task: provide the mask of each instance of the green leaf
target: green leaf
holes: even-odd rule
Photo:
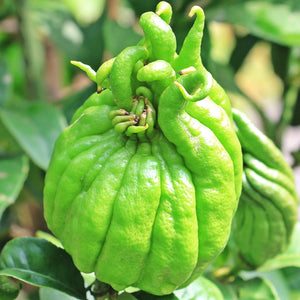
[[[132,28],[119,25],[119,24],[108,19],[106,19],[104,25],[104,41],[108,51],[114,56],[118,55],[124,48],[137,44],[141,39],[141,36],[135,32]]]
[[[40,287],[39,294],[40,300],[74,300],[79,299],[74,297],[73,297],[59,291],[49,288],[42,287],[41,289]]]
[[[0,113],[0,117],[6,127],[33,161],[41,168],[45,170],[47,169],[56,139],[66,125],[65,119],[61,112],[59,111],[53,106],[47,103],[39,102],[41,103],[24,103],[19,105],[18,107],[1,109]]]
[[[55,246],[46,240],[28,237],[10,240],[4,247],[0,256],[0,274],[10,276],[33,285],[41,287],[47,287],[55,289],[81,299],[85,299],[85,292],[83,279],[80,273],[74,265],[70,256],[62,249]]]
[[[221,292],[224,298],[224,300],[238,300],[236,293],[232,286],[228,284],[223,284],[219,282],[214,282],[217,286]]]
[[[147,293],[143,291],[139,291],[134,293],[133,292],[134,297],[135,297],[140,300],[178,300],[180,299],[173,294],[162,296],[157,296]]]
[[[11,93],[11,89],[12,77],[9,71],[9,68],[7,63],[1,56],[0,58],[0,92],[1,90],[0,97],[0,106],[3,106],[9,99]]]
[[[264,282],[265,285],[269,286],[269,287],[277,298],[280,299],[289,299],[290,297],[290,289],[288,285],[288,283],[282,274],[279,270],[273,270],[275,271],[268,272],[246,271],[240,272],[239,276],[245,280],[260,279]]]
[[[124,292],[125,293],[120,294],[117,298],[119,300],[137,300],[137,298],[132,295],[132,294]]]
[[[181,300],[189,300],[193,299],[210,300],[218,299],[219,300],[223,300],[224,298],[218,287],[211,281],[203,277],[200,277],[197,279],[184,289],[177,290],[173,293]]]
[[[21,285],[19,284],[17,285],[12,283],[6,276],[0,275],[0,292],[1,300],[11,300],[15,299],[18,295],[21,288]]]
[[[97,87],[93,84],[78,92],[71,95],[63,101],[63,108],[62,108],[65,115],[68,123],[69,123],[76,110],[85,102],[85,100],[95,92],[96,92]]]
[[[300,268],[294,267],[288,267],[280,270],[288,284],[290,289],[299,291],[300,293]]]
[[[226,65],[212,61],[211,61],[209,65],[209,70],[218,83],[226,90],[231,92],[240,93],[242,93],[235,82],[234,76],[235,76],[233,69],[230,65]]]
[[[214,20],[215,21],[226,22],[244,26],[252,34],[263,39],[272,41],[276,43],[288,46],[295,46],[300,45],[300,10],[296,11],[288,4],[276,4],[264,1],[245,1],[241,3],[233,3],[225,5],[220,5],[207,10],[206,12],[206,16],[210,21]]]
[[[269,283],[269,282],[264,279],[263,279],[256,278],[251,280],[247,281],[238,288],[238,292],[239,298],[241,300],[260,300],[264,299],[273,300],[279,300],[279,298],[274,289]]]
[[[27,156],[23,155],[23,156],[16,157],[4,159],[0,159],[0,219],[5,209],[10,205],[14,203],[22,188],[25,180],[28,174],[29,168],[29,164]]]
[[[269,260],[257,270],[260,272],[265,272],[282,268],[292,266],[296,267],[300,267],[300,222],[297,222],[292,236],[291,242],[288,248],[284,252]]]
[[[242,37],[237,37],[235,47],[230,58],[230,64],[234,71],[235,72],[237,72],[242,65],[245,59],[250,51],[256,43],[258,40],[255,36],[251,35],[247,35]]]
[[[21,155],[23,152],[19,145],[15,140],[7,129],[4,125],[0,117],[0,156],[3,157],[7,157],[12,156]]]
[[[290,50],[288,47],[272,43],[271,46],[271,57],[274,70],[277,75],[285,82],[287,78],[288,67],[289,63],[289,58]]]
[[[39,21],[39,25],[43,28],[45,28],[46,33],[51,40],[63,53],[66,57],[74,59],[78,57],[80,50],[84,44],[84,34],[79,26],[72,17],[69,11],[66,10],[62,5],[57,3],[53,3],[53,1],[44,1],[38,5],[34,6],[36,17]]]

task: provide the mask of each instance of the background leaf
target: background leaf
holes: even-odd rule
[[[21,286],[20,284],[17,285],[12,283],[6,276],[0,275],[0,299],[3,300],[12,300],[16,298],[18,296]]]
[[[73,297],[59,291],[49,288],[48,288],[42,287],[44,288],[40,288],[39,293],[40,300],[77,300],[78,298]]]
[[[28,174],[29,168],[29,164],[27,156],[23,155],[22,156],[3,159],[0,159],[0,220],[4,211],[9,205],[13,204],[22,188],[25,180]]]
[[[238,292],[239,298],[241,300],[260,300],[264,299],[273,300],[279,300],[279,298],[272,286],[265,280],[263,279],[256,278],[245,282],[245,283],[238,288]]]
[[[214,7],[208,10],[207,11],[206,15],[208,19],[212,19],[221,22],[227,22],[233,24],[243,25],[250,33],[258,37],[280,44],[288,46],[293,46],[300,45],[300,11],[295,11],[294,7],[291,7],[288,2],[284,4],[274,3],[264,1],[245,1],[241,3],[235,3]]]
[[[58,136],[66,125],[66,121],[62,113],[53,106],[47,103],[39,102],[41,103],[23,103],[17,107],[11,108],[5,108],[0,111],[0,116],[4,124],[24,150],[39,167],[45,170],[47,169],[55,142]]]
[[[4,58],[0,57],[0,92],[1,90],[0,97],[0,106],[2,106],[7,102],[9,98],[11,93],[11,89],[12,77],[9,71],[9,68],[7,63],[5,59],[4,61]]]
[[[224,298],[218,287],[211,281],[203,277],[200,277],[197,279],[184,289],[177,290],[173,293],[181,300],[199,299],[206,300],[211,300],[216,299],[223,300]]]
[[[136,44],[140,41],[142,37],[138,34],[131,28],[122,26],[112,20],[106,19],[105,23],[104,24],[104,41],[109,52],[110,52],[112,56],[116,56],[117,55],[126,47],[131,46]],[[118,41],[117,43],[115,42]]]
[[[70,256],[62,249],[55,246],[51,243],[45,240],[29,237],[12,239],[5,245],[0,256],[0,274],[7,275],[37,286],[49,287],[61,291],[70,295],[81,299],[85,299],[85,292],[83,279],[80,273],[74,265]]]

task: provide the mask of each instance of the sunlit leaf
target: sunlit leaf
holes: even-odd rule
[[[216,299],[223,300],[224,298],[218,287],[211,281],[203,277],[200,277],[197,279],[185,288],[183,289],[177,290],[173,293],[181,300],[199,299],[206,300],[211,300]]]
[[[2,109],[0,112],[0,116],[3,122],[6,127],[33,161],[40,167],[45,170],[47,169],[55,142],[58,136],[66,125],[66,121],[62,113],[53,106],[46,103],[41,102],[39,103],[24,103],[18,107]]]
[[[55,289],[81,299],[85,299],[85,292],[83,279],[80,273],[74,265],[70,256],[62,249],[45,240],[31,237],[26,237],[24,238],[17,238],[12,240],[5,245],[0,256],[0,274],[10,276],[33,285],[41,287],[47,287]]]
[[[287,3],[282,4],[263,1],[243,1],[245,2],[216,6],[206,11],[206,16],[209,20],[213,20],[230,23],[243,26],[252,34],[258,37],[288,46],[293,46],[300,45],[300,11],[296,11]]]
[[[40,288],[39,292],[39,296],[40,300],[77,300],[78,298],[73,297],[54,289],[48,288],[42,287],[44,288]]]
[[[25,180],[28,174],[29,168],[29,164],[27,156],[23,155],[21,156],[3,159],[0,159],[0,219],[5,209],[10,205],[14,203],[17,197],[23,186]]]

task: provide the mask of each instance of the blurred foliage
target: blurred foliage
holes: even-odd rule
[[[17,237],[34,236],[38,230],[47,231],[42,211],[43,180],[56,138],[67,124],[75,111],[97,87],[78,69],[70,64],[70,60],[80,60],[96,70],[102,62],[117,54],[125,47],[136,44],[140,40],[141,32],[136,18],[145,11],[154,10],[159,1],[145,0],[0,0],[0,219],[0,250],[9,241]],[[300,0],[266,0],[262,1],[230,0],[169,0],[174,12],[171,25],[177,37],[179,50],[193,20],[186,15],[191,6],[197,4],[203,7],[206,17],[206,24],[202,46],[203,63],[229,94],[233,105],[246,112],[277,145],[283,149],[292,166],[299,169],[300,157]],[[213,293],[222,293],[225,299],[248,299],[255,288],[257,297],[280,298],[280,292],[273,290],[274,282],[269,278],[258,276],[251,278],[240,278],[237,286],[216,282],[217,287],[212,287]],[[274,278],[288,289],[293,297],[299,296],[299,269],[287,264],[282,271],[286,279]],[[41,290],[40,297],[35,290],[28,289],[20,299],[61,299],[52,290]],[[13,299],[20,287],[11,283],[3,274],[0,278],[0,293],[5,289],[7,299]],[[149,295],[138,293],[134,296],[124,293],[121,297],[128,299],[156,299]],[[284,137],[292,130],[297,133],[288,140]],[[187,295],[192,294],[200,287],[186,291]],[[177,299],[178,294],[169,296],[164,299]]]

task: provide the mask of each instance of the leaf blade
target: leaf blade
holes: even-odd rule
[[[74,265],[70,256],[62,249],[45,240],[31,237],[13,239],[6,244],[0,256],[0,274],[10,276],[33,285],[41,287],[49,287],[61,291],[70,295],[81,299],[85,299],[85,292],[83,279],[80,273]],[[60,262],[55,264],[52,262]]]
[[[24,155],[16,157],[10,158],[0,160],[0,220],[3,213],[8,206],[14,203],[17,197],[20,192],[27,177],[29,169],[29,162],[27,156]]]
[[[67,122],[61,112],[51,105],[46,103],[41,102],[39,103],[25,103],[17,107],[11,108],[5,108],[0,111],[0,116],[4,124],[20,145],[32,160],[41,168],[45,170],[47,169],[55,142],[58,136],[65,127]]]

